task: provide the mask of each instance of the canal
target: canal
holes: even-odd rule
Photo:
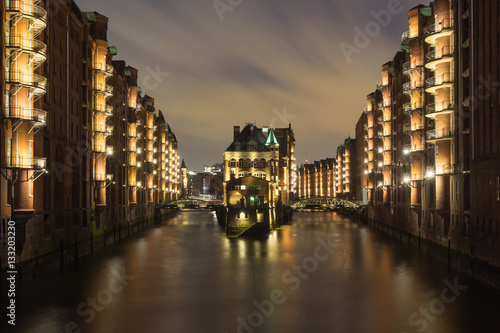
[[[117,245],[100,250],[59,271],[49,272],[33,280],[19,284],[16,293],[16,327],[7,327],[5,316],[0,326],[2,332],[58,333],[63,332],[90,332],[94,333],[127,332],[218,332],[222,333],[279,332],[497,332],[500,325],[500,294],[498,290],[473,281],[442,263],[366,225],[354,222],[333,212],[296,212],[291,223],[274,232],[265,240],[227,239],[211,211],[196,210],[180,213],[173,219],[123,240]]]

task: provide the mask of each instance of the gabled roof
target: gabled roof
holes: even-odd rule
[[[249,145],[256,145],[256,151],[261,152],[270,151],[266,145],[266,137],[263,133],[261,128],[258,128],[252,124],[247,124],[243,129],[237,136],[236,138],[226,150],[226,151],[247,151]],[[235,147],[238,143],[240,148],[236,150]]]

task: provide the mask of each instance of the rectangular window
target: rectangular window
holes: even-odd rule
[[[241,185],[240,188],[242,190],[246,190],[246,185]]]
[[[240,189],[240,185],[235,185],[235,190],[239,190]]]
[[[250,190],[255,190],[255,185],[251,185],[250,188]]]
[[[500,202],[500,177],[497,177],[496,180],[497,190],[496,192],[497,202]]]
[[[6,144],[6,153],[7,163],[11,163],[12,145],[12,138],[7,138]]]
[[[256,188],[256,190],[261,190],[261,185],[257,185]]]

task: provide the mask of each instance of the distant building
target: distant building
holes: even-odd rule
[[[204,172],[207,173],[215,174],[219,174],[223,173],[224,165],[220,163],[218,163],[211,166],[204,165]]]

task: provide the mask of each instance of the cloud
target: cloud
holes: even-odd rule
[[[176,133],[182,155],[190,168],[201,170],[203,165],[221,161],[223,151],[230,143],[233,126],[256,121],[258,126],[266,126],[275,116],[271,110],[285,108],[295,117],[292,122],[297,141],[298,161],[323,158],[334,154],[337,144],[350,134],[354,136],[354,127],[364,105],[366,95],[374,90],[376,82],[380,80],[380,66],[392,58],[399,47],[399,35],[405,30],[406,14],[412,1],[401,2],[405,5],[405,12],[393,18],[391,24],[372,40],[369,46],[347,63],[338,44],[353,42],[355,26],[362,27],[371,20],[370,11],[387,8],[387,1],[339,1],[329,0],[307,1],[269,1],[245,0],[231,12],[226,12],[224,21],[220,21],[211,1],[193,0],[173,1],[87,0],[82,10],[96,10],[109,17],[109,41],[119,49],[118,57],[145,74],[147,66],[154,68],[158,63],[162,70],[171,73],[157,88],[147,92],[156,99],[155,104],[163,111]]]

